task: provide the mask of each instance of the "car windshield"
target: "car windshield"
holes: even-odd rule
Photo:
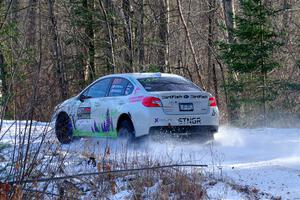
[[[142,84],[142,85],[145,89],[145,90],[149,92],[164,91],[197,91],[202,90],[196,86],[196,85],[189,81],[179,77],[149,77],[147,78],[141,78],[137,80]]]

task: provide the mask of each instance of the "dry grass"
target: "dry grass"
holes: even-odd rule
[[[105,175],[93,176],[69,180],[67,183],[73,187],[65,187],[66,182],[56,182],[57,188],[64,188],[64,191],[60,191],[61,197],[69,197],[69,194],[73,194],[73,197],[92,199],[110,199],[122,192],[128,192],[127,198],[132,200],[147,199],[207,199],[206,189],[203,186],[204,177],[200,169],[179,167],[177,168],[170,168],[150,170],[135,172],[127,172],[115,174],[113,173],[109,173]],[[125,149],[116,155],[111,153],[109,149],[106,149],[104,153],[100,155],[96,155],[92,153],[84,152],[79,157],[86,159],[95,170],[99,172],[104,171],[108,171],[122,169],[140,168],[152,166],[158,166],[172,164],[171,162],[164,162],[154,159],[148,155],[128,155]],[[89,162],[92,158],[93,162]]]

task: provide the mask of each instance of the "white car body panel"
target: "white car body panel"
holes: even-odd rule
[[[150,128],[153,127],[191,126],[206,126],[219,127],[219,112],[217,107],[210,107],[208,104],[208,98],[212,96],[204,91],[177,91],[155,92],[147,92],[137,78],[160,77],[181,77],[176,75],[155,73],[133,73],[131,74],[117,74],[105,76],[97,80],[90,85],[78,95],[65,101],[57,106],[52,120],[56,120],[59,113],[64,112],[71,118],[74,136],[117,137],[117,127],[118,121],[121,115],[126,115],[130,117],[135,131],[135,136],[137,137],[149,134]],[[80,94],[84,93],[88,88],[98,81],[107,78],[122,78],[126,79],[134,86],[131,94],[123,96],[111,96],[85,99],[82,103],[79,99]],[[162,107],[145,107],[142,103],[143,98],[149,96],[153,96],[161,99]],[[184,107],[189,108],[186,102],[192,102],[194,107],[192,111],[179,111],[179,102]]]

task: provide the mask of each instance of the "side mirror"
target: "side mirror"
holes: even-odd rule
[[[86,96],[82,94],[79,96],[79,100],[82,102],[84,102],[84,101],[86,98]]]

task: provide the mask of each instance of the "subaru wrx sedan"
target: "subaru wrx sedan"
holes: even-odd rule
[[[102,77],[95,81],[76,96],[69,99],[56,106],[53,118],[55,122],[55,132],[58,139],[61,143],[70,143],[74,137],[108,137],[112,138],[123,137],[130,139],[155,133],[157,134],[172,133],[172,134],[211,135],[218,131],[219,121],[219,112],[215,98],[209,93],[203,90],[190,81],[180,76],[172,74],[156,73],[132,73],[130,74],[115,74]]]

